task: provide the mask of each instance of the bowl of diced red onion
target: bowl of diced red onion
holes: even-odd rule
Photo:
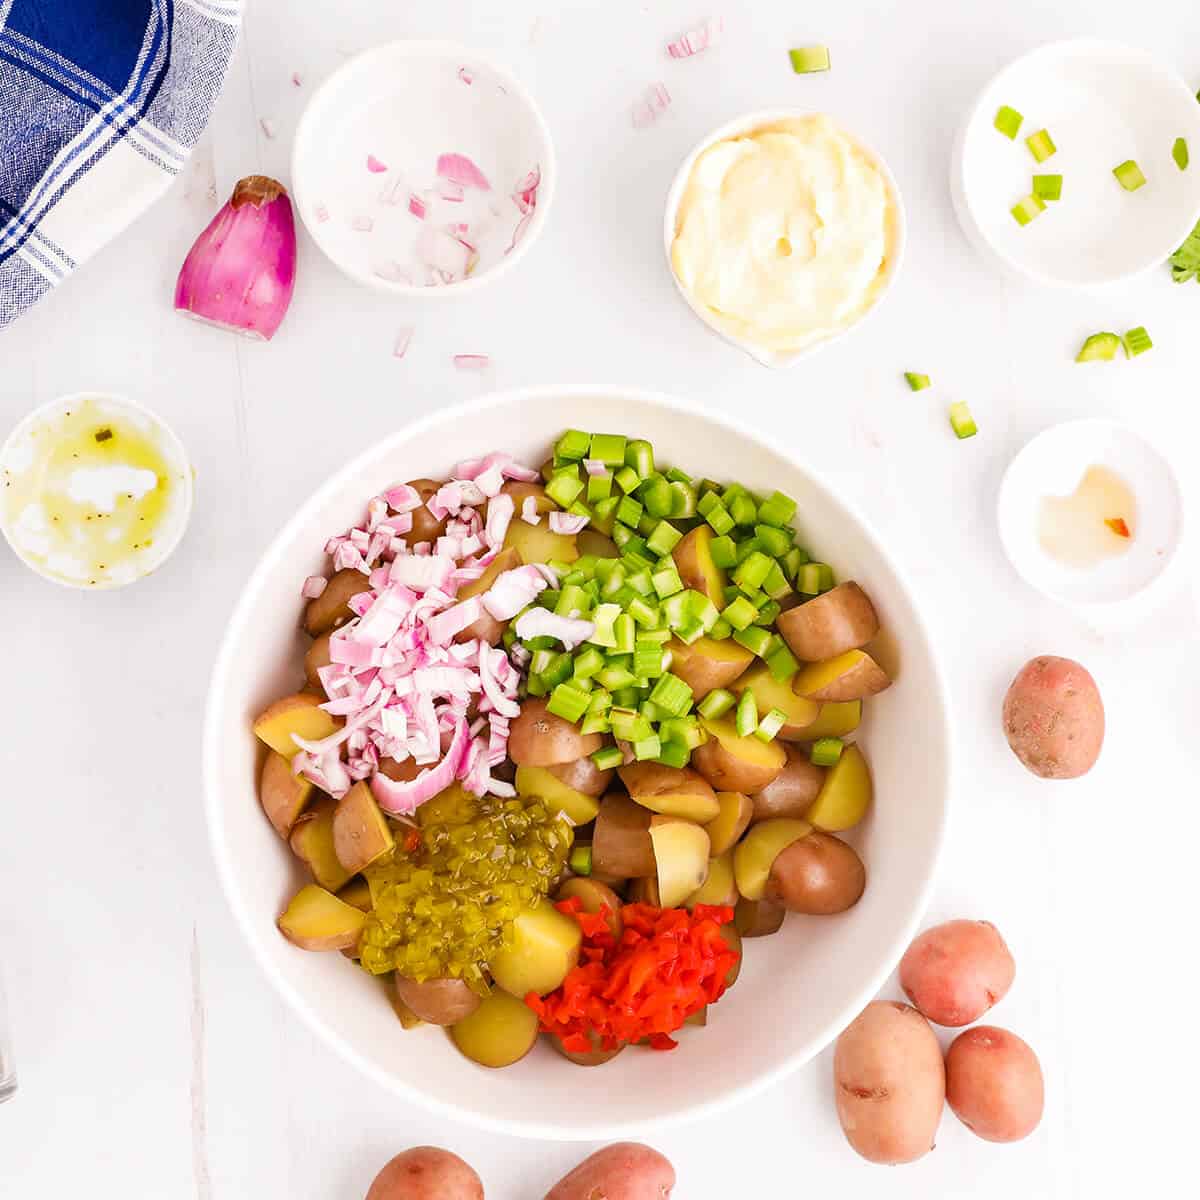
[[[395,295],[456,295],[471,291],[507,272],[530,249],[546,220],[555,186],[555,158],[549,130],[533,97],[507,70],[467,47],[446,42],[398,41],[364,52],[335,72],[313,96],[297,128],[292,164],[292,191],[298,212],[314,241],[336,266],[355,281]]]

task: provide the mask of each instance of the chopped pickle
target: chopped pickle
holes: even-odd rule
[[[361,940],[361,965],[373,975],[394,969],[419,982],[438,977],[461,978],[482,995],[488,991],[483,966],[500,949],[513,944],[513,921],[522,911],[535,907],[560,879],[573,837],[570,823],[535,798],[474,797],[454,788],[429,801],[417,811],[421,827],[365,870],[373,904]]]

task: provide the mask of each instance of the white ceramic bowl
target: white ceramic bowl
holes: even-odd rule
[[[292,191],[301,218],[317,245],[344,273],[359,282],[396,296],[465,296],[506,273],[528,252],[546,222],[556,185],[555,155],[547,124],[531,95],[508,71],[478,51],[450,42],[398,41],[362,53],[331,75],[314,94],[298,124],[292,156]],[[411,247],[423,228],[468,220],[467,239],[478,247],[478,263],[468,278],[440,286],[426,286],[411,264]],[[486,195],[472,188],[460,204],[435,196],[437,158],[446,152],[467,155],[481,168],[492,188]],[[516,187],[535,169],[540,177],[534,209],[527,222],[512,197]],[[429,205],[424,222],[410,211],[408,201],[415,192]]]
[[[154,537],[151,549],[143,551],[120,572],[116,569],[92,583],[53,570],[27,547],[20,533],[11,526],[5,508],[0,504],[0,530],[12,549],[25,564],[45,579],[63,586],[84,591],[114,590],[132,584],[158,570],[171,556],[182,540],[190,520],[194,501],[194,476],[191,464],[183,444],[162,418],[143,406],[123,397],[104,393],[81,392],[54,399],[33,410],[14,429],[0,448],[0,468],[28,460],[28,448],[38,431],[86,401],[95,404],[100,416],[129,422],[152,439],[171,475],[174,497],[164,514]]]
[[[1163,265],[1200,219],[1200,107],[1192,91],[1173,70],[1140,49],[1084,38],[1045,45],[1010,64],[988,83],[966,114],[957,139],[951,165],[951,191],[960,222],[975,247],[1004,272],[1050,286],[1087,287],[1119,282]],[[1034,173],[1063,175],[1062,196],[1025,227],[1018,224],[1009,210],[1031,192]],[[1130,158],[1138,162],[1149,182],[1134,193],[1126,192],[1113,175],[1113,169]],[[993,128],[997,112],[1005,104],[1025,117],[1015,141]],[[1058,151],[1039,165],[1024,140],[1044,128],[1049,131]],[[1171,157],[1174,141],[1186,137],[1193,162],[1188,171],[1180,171]]]
[[[1145,614],[1173,572],[1184,538],[1184,503],[1180,483],[1168,458],[1138,431],[1108,419],[1086,419],[1057,424],[1041,432],[1022,448],[1005,471],[998,496],[997,517],[1001,542],[1015,570],[1031,586],[1100,626],[1113,627],[1132,623]],[[1126,481],[1138,503],[1135,535],[1126,553],[1085,569],[1063,566],[1043,551],[1038,538],[1039,511],[1044,497],[1071,495],[1089,466],[1105,466]]]
[[[219,876],[254,957],[288,1003],[322,1039],[384,1087],[429,1109],[505,1133],[544,1139],[605,1140],[644,1134],[654,1126],[711,1114],[787,1075],[823,1050],[874,995],[905,950],[927,901],[945,827],[951,776],[951,737],[946,690],[927,626],[905,580],[907,574],[868,526],[818,476],[745,431],[744,421],[726,421],[664,396],[603,387],[546,387],[503,394],[435,413],[381,443],[338,472],[303,506],[273,542],[249,580],[229,624],[211,682],[204,748],[207,818]],[[402,1033],[379,985],[337,955],[305,953],[282,939],[273,922],[303,878],[297,862],[267,823],[256,800],[257,747],[249,728],[254,714],[301,679],[300,584],[322,568],[325,538],[360,520],[368,498],[396,481],[447,472],[456,461],[497,447],[537,464],[565,427],[618,430],[651,440],[662,458],[697,473],[788,493],[798,501],[803,541],[871,592],[888,635],[881,659],[896,672],[897,684],[869,704],[861,735],[872,764],[878,802],[854,838],[869,868],[866,895],[851,912],[832,918],[791,917],[771,939],[749,941],[742,976],[702,1031],[691,1031],[671,1055],[631,1051],[584,1075],[544,1044],[511,1069],[489,1072],[462,1058],[438,1029]]]
[[[876,167],[884,178],[891,200],[893,254],[886,264],[884,281],[872,305],[852,324],[834,335],[815,342],[798,351],[787,353],[776,352],[730,334],[711,320],[709,314],[684,288],[674,271],[671,252],[676,233],[678,210],[696,161],[702,153],[718,142],[751,133],[773,123],[818,115],[810,110],[780,108],[757,111],[735,118],[706,135],[687,155],[676,174],[667,195],[663,226],[664,246],[667,268],[680,295],[691,310],[706,327],[765,366],[776,368],[788,367],[851,334],[882,304],[901,268],[906,242],[906,221],[904,205],[898,186],[888,164],[875,150],[839,123],[838,128],[849,137]]]

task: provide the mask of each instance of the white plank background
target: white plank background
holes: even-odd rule
[[[1189,1192],[1200,1058],[1190,1013],[1195,969],[1198,723],[1196,608],[1182,589],[1144,631],[1102,637],[1025,589],[1003,561],[991,514],[1002,466],[1030,434],[1062,417],[1117,415],[1170,440],[1194,475],[1200,287],[1175,288],[1163,273],[1104,296],[1058,296],[997,281],[967,247],[952,217],[945,176],[956,119],[987,76],[1036,41],[1082,33],[1135,38],[1200,83],[1194,10],[1182,0],[1012,0],[990,7],[950,0],[859,0],[813,7],[776,0],[726,0],[726,40],[701,59],[668,61],[664,41],[715,11],[690,0],[257,1],[210,134],[169,196],[0,341],[0,424],[10,428],[34,403],[81,388],[122,391],[161,410],[187,442],[199,471],[199,504],[185,546],[162,573],[124,593],[83,595],[53,588],[0,554],[4,736],[0,743],[0,963],[8,979],[22,1088],[0,1112],[0,1195],[18,1200],[100,1198],[356,1200],[385,1159],[413,1142],[446,1144],[471,1159],[498,1200],[532,1199],[589,1148],[523,1143],[435,1120],[374,1087],[314,1042],[259,977],[220,897],[201,822],[198,727],[213,653],[242,579],[286,514],[342,461],[417,414],[493,387],[560,381],[608,382],[665,389],[746,417],[828,471],[901,549],[941,631],[966,762],[931,920],[965,914],[995,920],[1018,956],[1017,984],[993,1016],[1039,1049],[1049,1085],[1045,1123],[1026,1143],[1004,1148],[977,1142],[948,1114],[932,1156],[887,1175],[858,1161],[842,1143],[831,1106],[829,1056],[731,1114],[652,1139],[677,1163],[683,1200],[824,1192],[870,1197],[1036,1198]],[[293,310],[273,344],[252,346],[182,320],[171,311],[172,282],[188,245],[241,175],[264,170],[287,180],[290,137],[312,87],[355,50],[400,36],[466,39],[510,64],[541,99],[561,155],[560,191],[544,239],[506,282],[456,305],[389,302],[347,283],[305,242]],[[824,107],[875,144],[891,161],[909,205],[911,254],[893,299],[858,335],[787,374],[770,374],[704,333],[674,295],[659,246],[662,196],[678,161],[701,134],[734,114],[775,103]],[[1080,657],[1101,681],[1111,729],[1100,767],[1076,785],[1039,785],[1007,753],[999,728],[999,700],[1016,667],[1038,651]],[[1142,324],[1157,348],[1135,363],[1082,369],[1070,360],[1086,332]],[[644,85],[662,78],[676,101],[660,125],[635,132],[628,110]],[[784,50],[819,41],[833,48],[832,74],[795,78]],[[969,399],[982,433],[959,445],[944,426],[947,401]],[[483,377],[455,372],[450,356],[470,350],[494,356]],[[905,368],[933,373],[940,390],[913,397],[898,378]],[[411,322],[417,331],[405,360],[390,357],[395,330]]]

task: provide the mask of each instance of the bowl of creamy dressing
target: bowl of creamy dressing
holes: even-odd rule
[[[905,243],[905,214],[900,193],[889,167],[875,151],[826,115],[781,108],[748,114],[725,124],[703,139],[684,160],[668,194],[664,224],[664,243],[669,268],[682,297],[707,327],[770,367],[786,367],[850,332],[877,306],[899,272]]]
[[[128,400],[105,394],[81,393],[57,399],[34,410],[14,430],[0,450],[0,529],[16,554],[34,571],[57,584],[87,590],[107,590],[128,585],[158,569],[180,543],[190,517],[193,501],[193,471],[181,442],[159,417]]]

